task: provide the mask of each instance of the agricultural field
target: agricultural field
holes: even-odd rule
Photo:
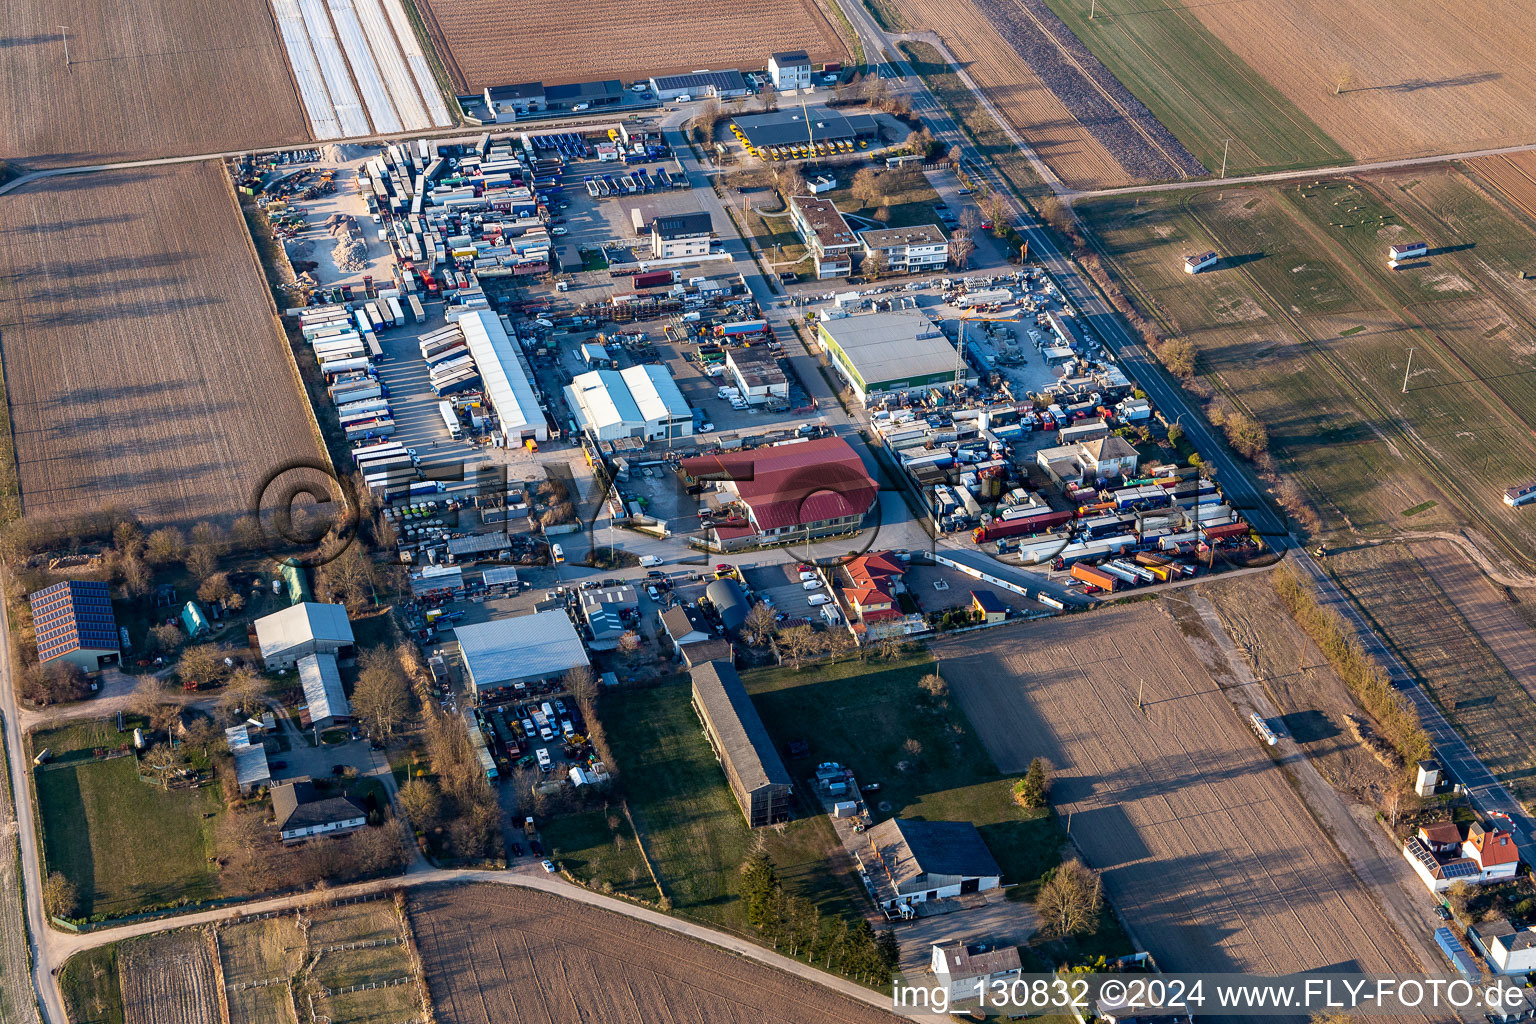
[[[52,3],[18,0],[5,5],[5,67],[0,73],[0,153],[31,168],[231,151],[307,141],[305,119],[266,0],[237,0],[220,6],[216,18],[198,0],[151,0],[125,7],[83,0]],[[67,27],[67,60],[61,26]]]
[[[120,916],[181,899],[198,900],[219,895],[218,873],[212,862],[216,821],[224,803],[217,787],[164,790],[140,777],[132,754],[97,759],[91,754],[96,747],[115,749],[125,741],[109,723],[89,723],[31,734],[30,751],[50,750],[55,759],[33,772],[46,870],[62,872],[78,889],[80,917],[102,914]]]
[[[216,959],[209,934],[201,929],[170,932],[120,943],[117,959],[124,1010],[125,1024],[222,1024]]]
[[[1326,533],[1376,537],[1470,525],[1514,559],[1536,540],[1536,523],[1501,503],[1504,488],[1529,480],[1536,456],[1532,413],[1536,351],[1525,342],[1536,305],[1536,284],[1516,272],[1536,265],[1536,238],[1454,169],[1410,177],[1341,179],[1279,187],[1212,190],[1151,198],[1094,200],[1078,204],[1081,215],[1114,272],[1165,331],[1191,340],[1198,351],[1197,371],[1220,393],[1267,424],[1275,459],[1308,490]],[[1394,271],[1386,266],[1387,245],[1412,238],[1430,238],[1431,255]],[[1224,254],[1221,264],[1199,276],[1182,273],[1182,255],[1207,246]]]
[[[1419,962],[1297,797],[1281,768],[1260,744],[1161,603],[1139,603],[938,644],[941,669],[987,752],[1004,771],[1020,772],[1037,755],[1056,766],[1051,799],[1059,816],[1071,814],[1072,839],[1088,865],[1102,871],[1107,895],[1163,970],[1279,974],[1346,964],[1365,973],[1408,973],[1433,966]]]
[[[568,7],[551,0],[520,5],[517,19],[507,19],[495,0],[425,0],[419,5],[439,52],[460,94],[479,92],[488,87],[536,80],[551,85],[619,78],[626,84],[654,76],[686,73],[702,68],[764,68],[772,52],[804,48],[815,62],[846,60],[848,52],[838,32],[814,0],[799,0],[781,5],[737,3],[725,0],[643,2],[622,0],[585,8],[574,21]]]
[[[1082,68],[1065,57],[1058,45],[1025,19],[1014,34],[1020,48],[1009,42],[977,3],[948,4],[940,0],[895,0],[905,20],[940,34],[952,54],[988,100],[1064,182],[1079,188],[1109,187],[1134,181],[1178,177],[1183,173],[1138,130],[1138,122],[1118,91],[1112,103]],[[911,50],[917,57],[941,58],[937,50]],[[927,80],[935,70],[932,66],[914,68]],[[989,4],[1013,0],[983,0]],[[1028,34],[1029,45],[1019,33]]]
[[[23,916],[24,903],[19,852],[14,838],[16,825],[8,763],[0,773],[0,832],[6,839],[0,850],[0,1024],[38,1024],[39,1018],[30,972],[30,944]]]
[[[304,961],[304,938],[292,914],[272,917],[238,920],[220,925],[216,932],[229,1014],[229,1024],[296,1024],[289,980],[297,974]]]
[[[223,167],[213,162],[117,171],[41,183],[8,196],[0,211],[0,339],[24,514],[59,521],[114,505],[136,514],[147,527],[211,520],[225,525],[250,507],[268,476],[298,461],[325,463],[319,435]]]
[[[709,1024],[789,1024],[812,1020],[832,1024],[872,1024],[896,1020],[883,1011],[738,956],[610,912],[535,891],[495,885],[418,889],[410,898],[410,918],[439,1024],[497,1024],[514,1019],[522,1024],[545,1024],[576,1019],[608,1021],[685,1020]]]
[[[419,989],[411,964],[401,913],[393,899],[381,898],[325,906],[308,915],[306,981],[301,987],[304,1005],[312,998],[315,1011],[336,1024],[393,1024],[413,1018],[421,1009]]]
[[[1464,166],[1471,174],[1485,182],[1506,202],[1528,218],[1536,221],[1536,151],[1528,151],[1516,154],[1479,158],[1467,162]]]

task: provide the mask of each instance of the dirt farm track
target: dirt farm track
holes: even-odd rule
[[[289,68],[267,0],[227,0],[211,7],[196,0],[136,0],[132,3],[97,0],[0,0],[0,55],[0,157],[38,167],[229,151],[305,141],[308,135]],[[60,26],[67,27],[68,65]]]
[[[702,69],[763,68],[774,51],[805,49],[813,61],[841,61],[848,55],[837,33],[814,0],[794,0],[781,4],[727,0],[607,0],[574,8],[557,0],[531,0],[517,6],[515,15],[495,0],[423,0],[418,7],[429,15],[434,41],[461,93],[478,92],[486,87],[540,80],[548,85],[618,78],[627,84],[632,80]]]
[[[57,519],[115,504],[138,513],[146,525],[230,519],[250,506],[253,492],[268,473],[296,459],[322,458],[317,436],[224,169],[214,162],[53,179],[9,195],[0,206],[0,341],[24,512]]]
[[[524,889],[483,885],[419,890],[411,895],[410,916],[439,1024],[553,1024],[557,1022],[626,1022],[630,1024],[807,1024],[894,1024],[897,1018],[819,986],[670,932],[572,901]]]
[[[1051,797],[1088,864],[1103,871],[1107,894],[1163,969],[1279,975],[1310,968],[1395,974],[1420,970],[1381,911],[1315,823],[1275,764],[1228,701],[1161,604],[1141,603],[1007,630],[995,630],[938,647],[943,674],[1001,770],[1022,773],[1032,756],[1046,756],[1057,768]],[[1138,688],[1144,685],[1145,712],[1136,707]]]

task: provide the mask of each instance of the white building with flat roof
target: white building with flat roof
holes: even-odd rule
[[[482,380],[487,400],[497,417],[495,433],[507,447],[520,446],[526,438],[544,442],[548,437],[547,423],[539,404],[530,369],[516,345],[508,336],[497,314],[489,310],[477,310],[461,317],[458,322]]]
[[[692,411],[669,371],[662,365],[644,364],[621,370],[595,370],[576,376],[566,388],[567,404],[576,418],[579,428],[599,440],[638,438],[649,440],[690,436],[694,430]]]
[[[590,664],[587,653],[568,615],[563,611],[548,611],[455,627],[454,632],[460,647],[465,676],[479,693],[560,676],[570,669]]]
[[[817,339],[841,377],[852,387],[861,403],[867,403],[872,395],[940,388],[954,381],[957,351],[939,327],[919,312],[879,312],[824,320],[818,326]],[[966,379],[974,379],[974,372],[967,368]]]

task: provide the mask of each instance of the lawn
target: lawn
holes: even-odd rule
[[[116,944],[110,944],[76,954],[67,960],[59,972],[59,983],[69,1021],[73,1024],[124,1024],[124,1011],[117,969]]]
[[[615,805],[556,815],[540,829],[540,836],[551,858],[583,883],[602,889],[610,885],[615,893],[646,900],[655,900],[660,895],[652,882],[634,835],[619,806]]]
[[[962,712],[953,703],[937,704],[923,698],[917,680],[934,670],[934,662],[927,655],[892,664],[869,664],[855,660],[803,669],[775,668],[744,673],[743,680],[780,752],[792,740],[805,740],[808,756],[787,762],[799,790],[811,792],[814,765],[833,760],[852,768],[861,786],[880,785],[879,792],[867,795],[875,820],[896,816],[941,820],[967,820],[976,825],[1003,871],[1004,885],[1023,885],[1028,894],[1043,873],[1058,863],[1063,836],[1053,817],[1046,811],[1024,812],[1011,799],[1012,778],[1001,775],[980,746]],[[915,739],[922,751],[914,756],[905,746]]]
[[[1350,156],[1307,116],[1203,26],[1195,14],[1173,3],[1149,3],[1135,0],[1045,0],[1085,45],[1214,174],[1221,170],[1224,140],[1233,140],[1227,155],[1228,175],[1349,162]]]
[[[895,171],[881,171],[879,176],[883,193],[879,202],[866,206],[852,196],[850,182],[842,182],[838,188],[822,194],[823,198],[833,201],[842,212],[876,221],[877,225],[855,225],[856,229],[872,226],[889,227],[904,227],[928,225],[942,226],[932,207],[941,199],[921,172],[909,168]]]
[[[217,871],[210,862],[216,818],[224,806],[217,786],[167,791],[140,780],[133,756],[90,760],[89,745],[100,738],[116,743],[118,735],[111,724],[83,723],[33,736],[34,750],[52,744],[61,759],[33,772],[47,869],[61,872],[76,885],[80,896],[79,916],[123,916],[174,902],[205,900],[219,895]],[[75,744],[88,744],[83,752]]]
[[[840,848],[829,821],[822,815],[799,817],[781,830],[749,830],[691,706],[691,690],[685,675],[649,689],[630,689],[603,695],[598,712],[606,724],[622,784],[646,853],[677,913],[745,934],[748,928],[738,900],[739,870],[754,842],[762,841],[789,893],[813,900],[825,915],[859,916],[864,909],[861,891],[846,869],[832,869],[828,859]],[[566,826],[579,835],[582,825]]]

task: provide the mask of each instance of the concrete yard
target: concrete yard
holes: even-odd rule
[[[1418,962],[1355,874],[1313,820],[1284,775],[1198,660],[1179,626],[1158,604],[1140,603],[1082,616],[984,632],[936,645],[943,673],[1000,769],[1022,773],[1033,756],[1045,756],[1056,768],[1052,799],[1059,815],[1071,817],[1071,837],[1087,863],[1103,872],[1108,897],[1128,921],[1134,942],[1153,953],[1164,970],[1280,974],[1309,969],[1409,974],[1441,965]]]

